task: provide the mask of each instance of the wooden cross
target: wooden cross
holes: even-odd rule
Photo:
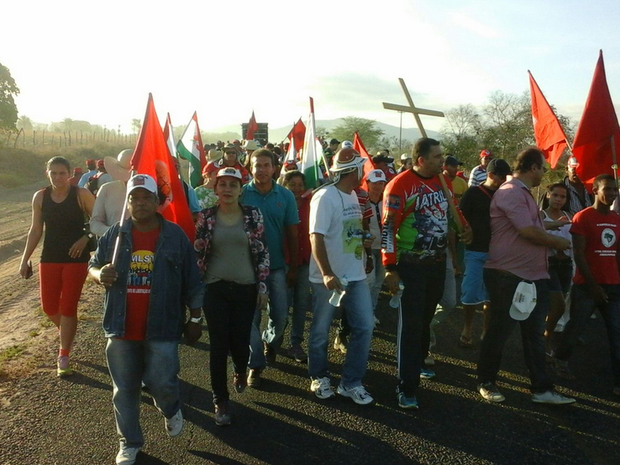
[[[409,106],[400,105],[383,102],[383,106],[385,109],[409,113],[412,113],[416,121],[419,130],[423,137],[427,137],[427,134],[424,128],[421,120],[419,114],[438,117],[445,117],[444,113],[439,111],[424,109],[415,107],[414,103],[407,88],[403,79],[399,77],[399,81],[408,102]]]
[[[416,121],[419,130],[423,137],[428,137],[419,116],[420,114],[439,117],[445,117],[444,113],[439,111],[417,108],[414,103],[407,88],[403,79],[399,78],[400,83],[409,105],[410,106],[404,106],[383,102],[383,106],[385,109],[398,111],[412,113]],[[449,208],[456,223],[459,234],[463,232],[464,226],[458,213],[455,205],[453,201],[451,201],[452,195],[447,185],[444,177],[441,172],[438,176],[445,196],[448,201]]]

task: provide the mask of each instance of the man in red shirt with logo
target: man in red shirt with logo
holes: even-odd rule
[[[147,175],[139,174],[132,177],[127,183],[127,202],[130,218],[113,226],[100,238],[97,249],[88,266],[91,279],[107,288],[104,306],[103,326],[107,339],[106,358],[113,385],[113,403],[120,444],[116,465],[132,465],[144,443],[139,418],[142,380],[147,385],[158,409],[163,414],[166,433],[172,437],[178,436],[183,428],[179,382],[177,375],[179,371],[178,344],[184,331],[189,343],[197,341],[201,333],[202,311],[201,307],[203,286],[199,278],[195,252],[186,235],[179,226],[164,219],[157,211],[159,204],[158,189],[155,180]],[[111,263],[115,248],[119,250],[115,264]],[[190,318],[186,321],[186,306],[190,308]]]
[[[613,175],[604,174],[596,177],[593,183],[594,205],[578,212],[574,217],[571,232],[573,240],[574,256],[577,268],[573,282],[571,312],[571,317],[563,333],[558,347],[555,352],[554,369],[559,376],[570,379],[574,378],[568,367],[568,361],[582,331],[594,310],[598,308],[606,324],[609,339],[614,383],[613,393],[620,396],[620,255],[618,251],[620,244],[620,216],[610,208],[619,193]]]

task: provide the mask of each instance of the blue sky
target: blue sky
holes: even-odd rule
[[[258,120],[278,128],[308,114],[308,96],[314,97],[317,120],[354,115],[398,125],[398,114],[383,109],[380,102],[405,103],[397,78],[404,78],[417,106],[445,111],[462,104],[482,105],[493,90],[518,93],[528,90],[527,69],[531,70],[549,101],[561,112],[577,120],[583,110],[599,50],[603,49],[609,86],[613,98],[620,103],[620,44],[617,21],[620,16],[620,1],[499,1],[386,0],[371,3],[345,0],[294,2],[281,0],[208,2],[182,0],[166,3],[139,0],[95,2],[33,0],[2,5],[3,19],[0,31],[0,62],[9,67],[22,92],[17,101],[20,113],[42,123],[70,118],[129,130],[131,119],[143,117],[148,92],[152,92],[162,121],[168,111],[175,125],[185,124],[196,109],[202,129],[211,130],[248,120],[253,109]],[[441,129],[441,119],[422,118],[427,129]],[[404,126],[413,127],[413,118],[403,117]]]

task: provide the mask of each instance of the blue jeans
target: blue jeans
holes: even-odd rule
[[[286,268],[271,270],[267,282],[269,294],[269,310],[268,308],[269,320],[267,326],[263,333],[261,338],[260,330],[261,320],[261,310],[257,309],[254,316],[250,341],[250,356],[249,367],[253,369],[260,368],[264,368],[266,364],[263,347],[263,342],[267,343],[275,349],[281,346],[283,339],[283,335],[287,324],[288,310],[288,296],[287,291]]]
[[[537,296],[537,303],[533,311],[527,319],[519,322],[510,317],[509,312],[517,285],[522,281],[520,277],[497,270],[484,268],[484,275],[485,284],[490,296],[490,309],[489,326],[481,345],[479,361],[477,371],[479,383],[495,383],[501,362],[503,348],[516,324],[520,323],[525,362],[529,372],[531,383],[530,391],[537,394],[554,388],[552,378],[548,375],[545,359],[545,342],[544,337],[545,321],[548,313],[550,302],[548,288],[548,280],[544,279],[535,281]]]
[[[373,312],[369,288],[366,280],[349,282],[342,303],[351,331],[340,384],[347,389],[362,385],[362,380],[366,371],[374,323]],[[328,301],[332,293],[324,284],[311,283],[312,289],[313,316],[308,341],[308,369],[311,379],[329,377],[327,351],[330,327],[332,322],[335,309]]]
[[[572,354],[578,338],[582,333],[593,311],[598,308],[606,324],[611,356],[612,371],[616,388],[620,386],[620,285],[601,285],[608,297],[608,302],[602,305],[597,305],[591,296],[587,286],[582,284],[574,284],[572,288],[571,299],[570,319],[563,332],[554,355],[561,360],[568,360]]]
[[[148,386],[156,406],[166,418],[172,418],[180,408],[179,385],[177,375],[179,371],[178,341],[163,341],[151,340],[137,341],[108,338],[106,349],[106,355],[108,367],[113,383],[113,402],[117,431],[126,447],[143,447],[144,440],[139,421],[141,390],[142,380]]]
[[[305,263],[298,266],[298,277],[297,282],[294,288],[288,288],[288,306],[293,307],[292,316],[292,323],[290,337],[291,346],[297,345],[301,345],[304,339],[304,331],[306,315],[311,306],[311,298],[309,276],[309,264]]]
[[[420,368],[424,366],[424,361],[428,352],[430,341],[430,324],[436,311],[436,307],[443,294],[446,268],[446,261],[427,263],[405,263],[401,261],[398,265],[399,276],[404,285],[399,312],[399,318],[397,330],[397,361],[398,377],[400,381],[399,389],[408,397],[414,396],[420,381]]]

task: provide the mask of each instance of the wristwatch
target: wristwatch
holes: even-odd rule
[[[199,324],[201,324],[203,320],[203,317],[201,316],[199,317],[190,317],[188,321],[189,322]]]
[[[91,232],[90,232],[85,235],[89,238],[87,239],[92,239],[94,236],[95,235]]]

